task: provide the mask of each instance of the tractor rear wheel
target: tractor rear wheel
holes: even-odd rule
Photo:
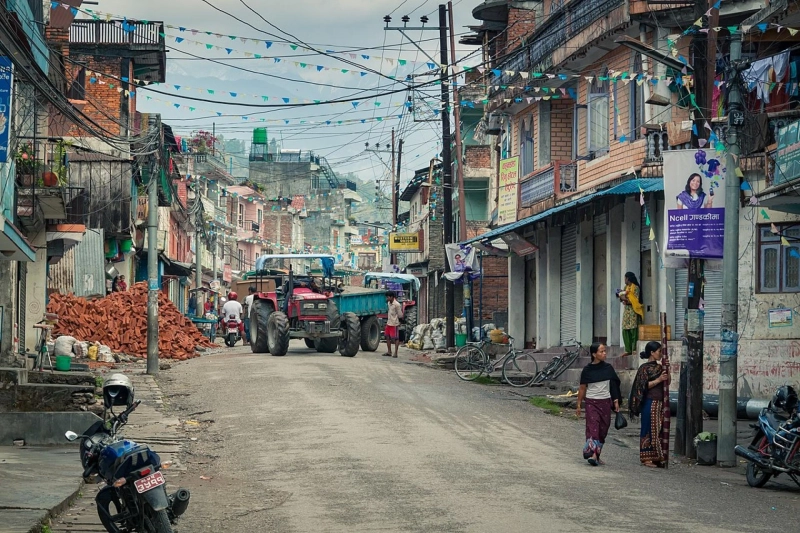
[[[404,314],[405,322],[404,326],[406,331],[405,342],[409,341],[413,332],[413,329],[416,327],[418,319],[418,311],[417,306],[411,306],[406,309]]]
[[[339,339],[339,350],[341,355],[347,357],[354,357],[358,352],[361,339],[361,326],[358,318],[353,312],[347,312],[342,315],[341,320],[341,332],[342,336]]]
[[[287,316],[283,312],[275,311],[271,313],[267,322],[267,335],[269,351],[273,356],[283,356],[287,353],[289,345],[289,322]]]
[[[366,318],[361,324],[361,338],[360,345],[362,350],[373,352],[379,348],[381,333],[379,319],[373,315]]]
[[[253,304],[250,311],[250,338],[251,351],[254,353],[265,353],[269,352],[267,330],[267,324],[272,311],[272,307],[267,300],[254,300]]]

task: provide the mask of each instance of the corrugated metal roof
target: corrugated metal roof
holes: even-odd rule
[[[592,193],[571,202],[556,206],[550,209],[496,229],[466,241],[460,244],[468,244],[477,241],[491,240],[500,236],[548,217],[559,212],[583,205],[598,197],[612,195],[622,195],[635,194],[641,192],[655,192],[663,190],[663,178],[644,178],[626,181],[610,188]]]

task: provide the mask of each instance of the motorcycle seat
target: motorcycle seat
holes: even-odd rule
[[[787,417],[781,415],[769,410],[768,409],[765,415],[768,422],[771,427],[776,429],[787,420]]]

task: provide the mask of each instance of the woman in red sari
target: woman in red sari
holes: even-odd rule
[[[664,467],[667,460],[662,445],[662,440],[664,429],[663,424],[664,400],[664,390],[663,383],[669,380],[668,374],[664,371],[660,361],[662,357],[662,345],[655,341],[651,341],[645,346],[645,351],[640,353],[640,359],[648,359],[645,363],[640,366],[633,384],[629,404],[631,418],[641,416],[640,444],[640,460],[644,466],[653,468]]]

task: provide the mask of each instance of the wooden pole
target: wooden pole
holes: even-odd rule
[[[662,449],[664,453],[665,464],[665,468],[668,468],[669,464],[670,422],[670,400],[669,396],[670,380],[663,382],[664,397],[663,406],[663,421],[662,444]],[[670,371],[667,338],[667,316],[665,312],[661,312],[660,317],[662,348],[662,369],[670,376]]]

